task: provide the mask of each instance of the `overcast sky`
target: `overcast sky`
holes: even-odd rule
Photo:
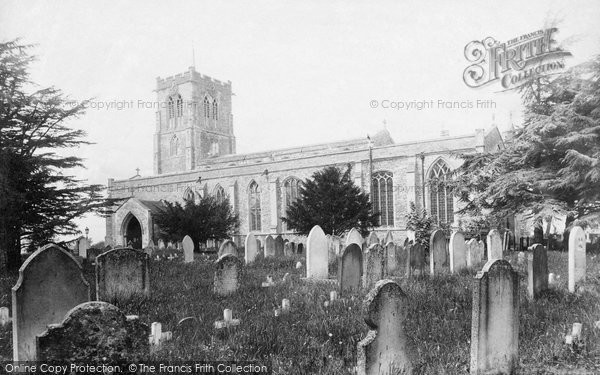
[[[508,127],[510,114],[518,126],[521,112],[519,96],[513,92],[501,92],[498,84],[476,89],[468,88],[461,78],[468,64],[463,54],[466,43],[490,36],[505,41],[541,29],[551,20],[558,19],[559,32],[555,37],[560,42],[571,41],[567,46],[573,57],[566,61],[571,66],[600,53],[600,1],[513,1],[491,2],[471,1],[254,1],[250,2],[180,1],[18,1],[0,2],[0,41],[21,37],[24,43],[35,43],[38,60],[31,68],[32,79],[42,86],[55,85],[75,100],[93,98],[97,102],[135,101],[134,108],[91,109],[71,126],[84,128],[93,144],[73,151],[86,160],[87,169],[76,173],[91,182],[105,184],[110,177],[118,179],[133,177],[138,166],[144,176],[152,174],[152,147],[155,128],[155,110],[138,108],[137,101],[153,102],[156,77],[164,77],[183,72],[192,64],[192,45],[195,51],[195,69],[216,79],[232,81],[234,126],[238,153],[243,153],[362,137],[382,129],[384,119],[394,140],[400,142],[436,137],[445,129],[455,136],[491,126],[493,114],[501,131]],[[493,101],[496,108],[399,110],[371,107],[371,100],[410,101]],[[82,228],[89,225],[91,237],[96,241],[104,239],[104,220],[91,217],[80,221]]]

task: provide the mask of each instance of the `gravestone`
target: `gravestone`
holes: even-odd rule
[[[450,271],[452,273],[457,273],[466,268],[467,266],[467,253],[466,244],[464,236],[461,232],[456,231],[451,234],[449,245]]]
[[[503,253],[507,255],[508,251],[514,248],[514,236],[510,230],[506,230],[503,235]]]
[[[348,232],[348,233],[346,237],[345,244],[346,247],[350,245],[352,243],[354,243],[358,245],[362,248],[364,241],[364,240],[360,233],[357,229],[353,228]]]
[[[187,235],[183,238],[182,245],[184,253],[184,261],[185,263],[189,263],[194,261],[194,243],[191,237]]]
[[[237,248],[235,244],[232,240],[225,240],[220,246],[219,248],[218,255],[220,257],[226,254],[230,254],[235,256],[237,257],[238,256],[238,252]]]
[[[214,293],[221,296],[225,296],[237,291],[239,286],[241,269],[242,269],[242,262],[234,254],[224,254],[216,260],[216,268],[214,278]]]
[[[474,281],[472,312],[471,353],[470,373],[474,375],[493,373],[498,374],[512,374],[518,364],[519,301],[518,275],[507,261],[500,259],[492,259],[486,263],[482,270],[477,275]]]
[[[530,248],[531,252],[528,257],[528,268],[527,266],[528,274],[528,297],[533,299],[538,298],[541,293],[548,288],[548,260],[546,248],[540,244],[535,244]]]
[[[424,270],[426,265],[425,250],[423,245],[419,243],[413,244],[411,240],[405,246],[408,258],[409,265],[408,268],[409,276],[413,275],[415,271],[418,271],[421,276],[424,272]]]
[[[154,252],[155,252],[156,248],[156,246],[153,240],[151,238],[148,245],[144,250],[144,252],[148,254],[151,258],[152,257]]]
[[[275,242],[274,238],[270,235],[268,235],[265,240],[264,254],[265,258],[268,257],[274,257],[275,255]]]
[[[304,252],[304,247],[305,247],[303,243],[299,243],[297,247],[297,254],[303,254]]]
[[[134,362],[144,359],[149,352],[148,326],[140,322],[137,316],[127,316],[115,306],[105,302],[95,301],[80,304],[69,311],[60,324],[50,325],[46,331],[37,336],[38,361],[66,361],[78,363],[88,362],[103,363],[107,358],[115,362]]]
[[[9,308],[7,307],[0,307],[0,326],[4,327],[5,326],[11,321],[10,316]]]
[[[466,255],[467,267],[471,268],[478,267],[483,260],[483,256],[484,250],[482,241],[478,241],[472,237],[466,244],[467,253]]]
[[[568,289],[571,293],[575,292],[575,287],[578,282],[585,279],[586,273],[586,236],[584,230],[578,226],[574,226],[569,233],[568,254]]]
[[[342,242],[340,238],[336,236],[332,235],[331,238],[332,243],[331,244],[334,251],[336,257],[341,255],[341,251],[343,250],[342,246]]]
[[[293,251],[292,246],[293,248],[293,243],[289,242],[285,242],[287,243],[284,243],[284,256],[288,257],[293,255]]]
[[[150,292],[149,277],[149,255],[143,252],[129,248],[117,248],[99,255],[96,259],[96,299],[100,301],[112,301],[116,299],[127,299],[137,295],[148,296]]]
[[[444,234],[442,230],[435,230],[430,237],[430,272],[431,276],[438,274],[448,269],[449,265],[448,259],[446,239]]]
[[[368,237],[367,240],[367,247],[369,247],[376,243],[379,244],[379,239],[376,233],[375,232],[371,232]]]
[[[383,243],[384,244],[386,244],[390,242],[394,242],[393,236],[391,231],[387,231],[384,238]]]
[[[347,291],[356,291],[360,289],[361,283],[363,266],[362,251],[361,247],[354,243],[353,243],[345,248],[340,259],[338,275],[339,280],[340,292],[343,293]]]
[[[310,231],[307,241],[307,247],[306,264],[307,278],[322,279],[328,279],[328,252],[326,236],[320,226],[316,225]]]
[[[97,256],[106,251],[103,249],[97,248],[93,248],[88,249],[87,253],[88,257],[88,261],[93,264],[94,264]]]
[[[363,304],[365,324],[369,327],[369,331],[364,339],[358,343],[357,358],[357,374],[362,375],[399,374],[413,374],[414,350],[408,339],[405,326],[407,317],[407,297],[398,284],[390,280],[380,280],[367,295]]]
[[[403,249],[398,246],[401,249],[397,249],[396,245],[391,240],[385,244],[385,263],[386,269],[385,271],[386,275],[390,275],[394,273],[397,269],[400,264],[400,266],[404,263],[401,263],[401,259],[398,259],[397,256],[402,254],[398,253],[403,253]]]
[[[376,243],[369,247],[365,255],[365,264],[366,262],[365,271],[365,288],[370,289],[379,281],[384,278],[385,266],[384,248],[380,244]]]
[[[165,249],[165,245],[164,240],[160,239],[158,241],[158,248],[161,249]]]
[[[275,243],[274,241],[275,247],[275,257],[280,258],[284,256],[284,241],[282,236],[280,235],[279,235],[275,237]]]
[[[36,336],[44,332],[48,324],[54,324],[59,323],[70,309],[79,304],[90,300],[90,287],[83,274],[81,267],[72,254],[54,244],[49,244],[34,252],[23,264],[19,270],[19,277],[15,285],[12,289],[13,341],[13,361],[36,361]]]
[[[246,264],[250,264],[254,262],[258,254],[259,248],[257,245],[257,240],[253,233],[248,233],[245,240],[245,262]]]
[[[84,258],[82,259],[87,259],[88,241],[86,238],[82,237],[81,237],[78,242],[78,253],[79,257]]]
[[[499,259],[503,259],[502,239],[498,230],[492,229],[487,236],[487,260]]]

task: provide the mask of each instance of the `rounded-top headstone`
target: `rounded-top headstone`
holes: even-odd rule
[[[326,236],[320,226],[316,225],[310,231],[307,241],[307,259],[306,264],[307,274],[307,278],[326,279],[328,278],[328,249]]]
[[[246,265],[254,262],[258,254],[259,248],[258,241],[253,233],[248,233],[245,239],[245,255],[244,257]]]
[[[236,256],[237,258],[238,254],[239,256],[237,248],[235,244],[232,240],[225,240],[221,245],[218,252],[218,256],[222,256],[226,254],[231,254]]]
[[[346,237],[345,244],[346,247],[353,243],[357,244],[358,245],[362,248],[364,241],[364,240],[360,233],[356,228],[352,228],[348,233]]]

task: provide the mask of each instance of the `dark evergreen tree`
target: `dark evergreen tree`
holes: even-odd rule
[[[331,166],[316,172],[299,187],[298,199],[290,205],[286,213],[287,217],[282,218],[289,228],[303,234],[308,234],[315,225],[319,225],[326,234],[339,235],[353,228],[357,228],[363,236],[368,234],[370,229],[378,225],[379,213],[373,213],[373,208],[368,195],[355,185],[351,177],[351,169],[349,165],[344,173],[336,167]]]

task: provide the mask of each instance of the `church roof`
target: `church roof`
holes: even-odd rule
[[[141,204],[147,208],[152,214],[155,214],[161,212],[165,207],[164,203],[161,201],[140,200],[138,200]]]

